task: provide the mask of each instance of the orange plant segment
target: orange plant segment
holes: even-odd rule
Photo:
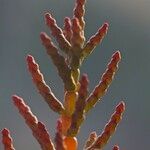
[[[71,117],[64,114],[62,114],[61,118],[60,118],[62,122],[62,132],[65,136],[67,132],[70,127],[71,123]]]
[[[4,146],[4,150],[15,150],[14,146],[13,145],[13,141],[10,135],[10,133],[8,129],[4,128],[2,131],[2,142]]]
[[[122,115],[125,109],[125,105],[124,102],[120,102],[116,107],[115,111],[112,115],[110,120],[106,125],[101,135],[97,137],[96,141],[86,150],[101,149],[105,146],[112,135],[115,131],[117,126],[122,118]]]
[[[77,138],[75,137],[64,137],[64,144],[66,148],[65,150],[77,150],[78,145]]]
[[[67,116],[71,116],[75,110],[75,105],[78,95],[78,93],[73,91],[66,91],[65,94],[65,101],[64,102],[65,112]]]

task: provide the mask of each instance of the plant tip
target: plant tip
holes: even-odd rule
[[[113,54],[113,59],[118,60],[116,61],[121,60],[121,54],[119,50],[117,51]]]
[[[9,130],[6,128],[5,127],[2,131],[3,136],[4,134],[6,134],[4,135],[9,134]]]
[[[32,62],[34,59],[32,55],[27,55],[27,59],[26,57],[27,62]]]
[[[124,112],[125,108],[125,104],[124,101],[121,101],[116,107],[116,111],[118,112],[122,112],[120,113]]]

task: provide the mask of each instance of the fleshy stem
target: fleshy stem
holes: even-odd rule
[[[117,126],[122,118],[122,115],[125,109],[125,105],[124,102],[120,102],[116,107],[114,114],[112,115],[110,120],[106,125],[103,131],[103,133],[99,136],[97,138],[93,144],[88,148],[86,149],[88,150],[101,149],[105,146],[112,135],[115,131]]]
[[[30,54],[29,56],[28,54],[27,59],[28,68],[31,74],[33,81],[34,82],[36,86],[39,91],[39,92],[44,98],[47,103],[52,110],[60,114],[64,111],[64,108],[60,101],[55,97],[51,90],[49,86],[45,83],[44,78],[41,72],[40,73],[39,65],[35,62],[34,57],[33,58]]]
[[[80,82],[80,87],[78,93],[78,97],[76,101],[75,108],[75,110],[73,114],[72,115],[71,119],[72,121],[69,129],[67,133],[68,136],[76,136],[78,134],[81,124],[85,118],[84,109],[86,103],[86,99],[88,94],[88,86],[89,82],[88,77],[85,73],[84,75],[82,75]]]
[[[13,145],[13,141],[10,135],[10,133],[8,129],[4,128],[2,131],[2,142],[4,146],[4,150],[15,150],[14,146]]]
[[[59,25],[56,24],[56,21],[52,16],[50,13],[46,13],[45,16],[45,20],[47,25],[50,29],[52,33],[52,34],[56,39],[59,45],[60,49],[66,53],[68,53],[71,48],[71,44],[69,43],[65,37],[61,28],[57,26]]]
[[[95,106],[95,105],[102,97],[106,92],[111,83],[118,68],[118,63],[119,63],[121,59],[121,55],[119,51],[118,51],[114,53],[109,64],[108,65],[106,70],[104,74],[103,74],[99,83],[95,88],[88,98],[87,99],[85,109],[86,114],[91,108]]]
[[[63,142],[64,136],[62,132],[62,121],[59,119],[57,122],[57,127],[56,132],[57,130],[55,137],[56,150],[66,150],[65,145]]]
[[[84,149],[86,149],[92,145],[96,140],[97,139],[97,135],[95,131],[93,132],[91,132],[85,144]]]
[[[50,136],[43,123],[38,121],[36,117],[31,111],[29,107],[30,106],[28,106],[24,103],[23,99],[15,95],[12,98],[15,106],[17,107],[20,113],[25,120],[26,123],[32,131],[34,137],[36,138],[40,145],[42,150],[55,150],[54,146],[50,138]]]

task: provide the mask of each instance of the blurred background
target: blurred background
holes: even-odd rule
[[[120,124],[117,129],[117,130],[105,148],[106,150],[110,150],[114,144],[118,144],[121,150],[134,150],[149,149],[150,129],[150,93],[149,89],[150,79],[150,48],[149,44],[150,40],[150,0],[87,0],[85,20],[86,22],[85,34],[87,39],[96,32],[101,25],[105,22],[109,22],[110,26],[107,36],[103,40],[102,44],[97,47],[94,52],[84,63],[81,69],[81,73],[88,73],[90,82],[89,91],[92,91],[95,86],[99,81],[101,76],[110,60],[111,55],[117,50],[120,50],[122,54],[122,60],[119,66],[119,69],[111,86],[101,102],[97,104],[95,108],[89,112],[78,136],[79,144],[79,150],[81,150],[85,141],[90,133],[94,130],[99,134],[101,133],[105,125],[109,119],[119,101],[124,100],[126,104],[126,111]],[[21,96],[31,108],[33,113],[39,118],[39,120],[45,123],[53,139],[55,132],[55,126],[58,115],[51,111],[37,91],[32,81],[26,65],[26,58],[27,54],[33,55],[38,63],[45,77],[47,84],[49,84],[56,96],[63,102],[63,84],[57,73],[55,66],[53,65],[40,41],[39,34],[41,31],[45,31],[50,34],[44,22],[43,14],[48,11],[51,12],[56,19],[59,26],[63,27],[63,18],[66,16],[72,17],[72,8],[73,10],[75,0],[20,0],[0,0],[0,130],[5,127],[9,128],[13,137],[16,150],[40,150],[40,147],[32,135],[30,130],[25,123],[12,103],[11,96],[14,94]],[[2,143],[0,143],[0,149],[3,149]]]

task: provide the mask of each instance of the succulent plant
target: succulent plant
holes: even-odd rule
[[[16,107],[28,126],[31,130],[33,135],[36,139],[40,145],[42,150],[78,150],[78,141],[76,137],[80,130],[82,123],[85,119],[89,110],[93,108],[102,98],[102,97],[106,92],[111,83],[118,68],[118,65],[121,59],[121,55],[119,51],[116,51],[112,56],[110,61],[107,66],[107,68],[101,78],[99,82],[90,94],[88,89],[89,83],[87,74],[80,75],[80,68],[85,59],[92,53],[95,48],[102,40],[106,34],[108,29],[108,23],[104,23],[98,30],[96,34],[86,41],[84,34],[85,23],[84,19],[85,11],[85,6],[86,0],[77,0],[73,12],[73,18],[66,17],[64,20],[64,25],[63,30],[58,26],[53,16],[49,13],[45,13],[45,20],[46,24],[51,31],[51,35],[55,38],[58,43],[58,47],[54,44],[49,36],[45,32],[41,32],[40,36],[42,43],[56,68],[57,68],[58,73],[64,84],[64,99],[63,104],[54,94],[51,88],[47,85],[41,72],[38,64],[35,60],[33,56],[29,55],[27,57],[27,65],[33,81],[39,92],[42,96],[44,100],[52,110],[60,115],[60,116],[57,122],[55,138],[53,140],[50,136],[44,124],[40,121],[37,118],[31,111],[30,107],[26,104],[22,98],[16,95],[12,95],[13,102]],[[114,132],[122,117],[122,115],[125,109],[125,105],[122,100],[116,107],[114,112],[110,118],[110,119],[104,128],[103,132],[99,135],[95,132],[90,133],[85,143],[84,150],[102,150]],[[5,128],[2,131],[2,140],[5,150],[15,150],[11,136],[9,130]],[[119,146],[114,146],[112,150],[119,150]]]

